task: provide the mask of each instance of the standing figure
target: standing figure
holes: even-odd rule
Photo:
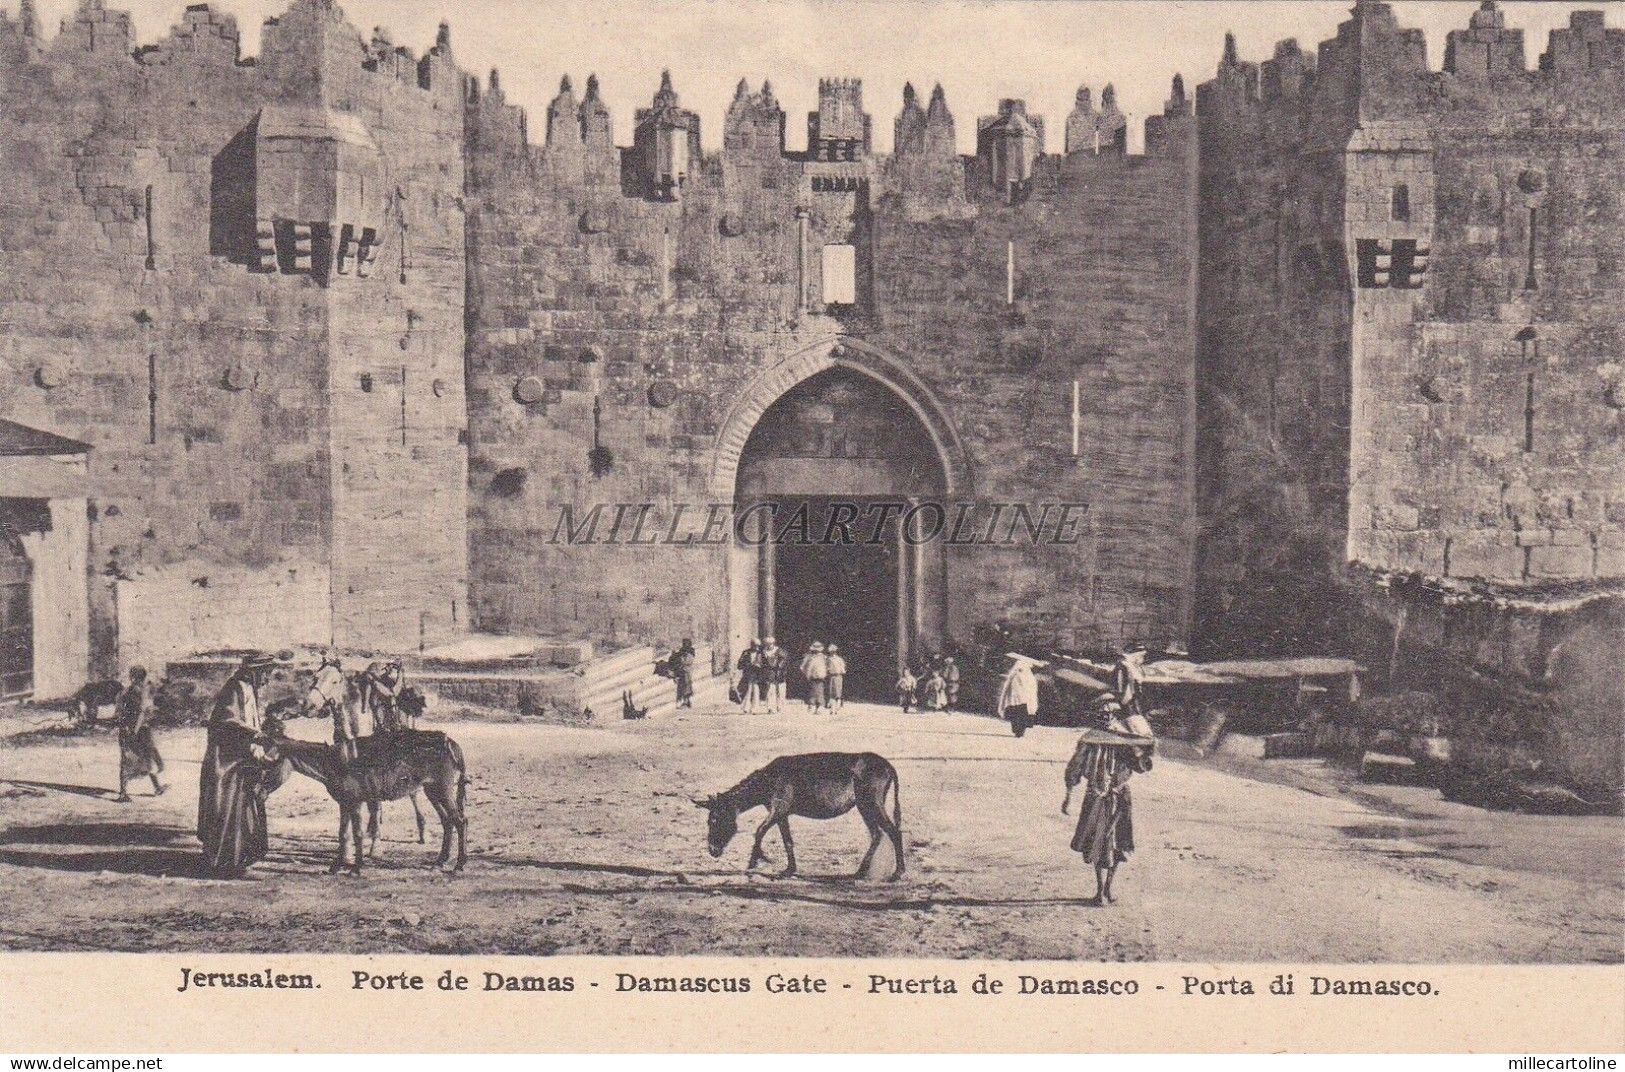
[[[1143,644],[1136,643],[1130,645],[1126,651],[1120,655],[1113,668],[1114,686],[1119,702],[1127,713],[1133,715],[1141,715],[1139,696],[1148,652]]]
[[[756,705],[756,694],[760,678],[760,639],[752,639],[737,661],[736,666],[738,673],[736,688],[741,715],[750,715],[755,713]]]
[[[959,694],[961,675],[960,669],[952,656],[944,656],[941,672],[945,686],[945,708],[950,711],[956,708]]]
[[[1118,865],[1126,860],[1135,848],[1132,817],[1132,799],[1128,783],[1133,774],[1151,771],[1155,740],[1144,717],[1132,716],[1126,725],[1119,717],[1123,711],[1115,700],[1108,700],[1103,710],[1106,728],[1085,730],[1065,771],[1066,794],[1060,810],[1068,815],[1072,792],[1080,782],[1085,784],[1086,797],[1070,847],[1095,869],[1098,890],[1088,903],[1098,906],[1113,901],[1112,882]]]
[[[924,681],[922,703],[922,708],[937,711],[943,710],[946,704],[946,683],[938,666],[932,666]]]
[[[828,662],[823,643],[814,640],[800,663],[799,671],[807,681],[806,707],[809,712],[821,709],[825,701],[825,690],[828,674]]]
[[[905,663],[896,684],[899,705],[904,713],[908,713],[917,702],[916,694],[919,681]]]
[[[843,692],[844,688],[844,677],[847,671],[846,663],[836,644],[830,643],[826,650],[826,707],[833,712],[839,710],[844,706]]]
[[[201,767],[198,812],[198,835],[203,847],[204,872],[215,877],[236,877],[266,855],[268,843],[265,797],[282,783],[288,772],[279,765],[267,762],[261,730],[260,691],[268,681],[274,658],[257,652],[245,657],[217,695],[208,728],[207,748]]]
[[[676,698],[678,706],[682,708],[692,708],[693,690],[693,676],[696,659],[696,654],[692,639],[684,637],[679,648],[670,658],[669,663],[676,688]]]
[[[775,636],[765,636],[760,653],[763,687],[768,713],[773,714],[781,713],[785,696],[785,689],[788,671],[786,652],[777,645]]]
[[[153,690],[144,667],[136,666],[130,669],[130,684],[121,693],[116,702],[115,712],[120,752],[119,787],[118,802],[130,802],[127,787],[130,780],[150,776],[155,796],[162,795],[167,789],[158,776],[164,769],[164,763],[156,747],[150,723],[155,711]]]
[[[1008,653],[1007,657],[1015,661],[1004,677],[996,704],[998,715],[1010,722],[1014,735],[1021,738],[1028,728],[1035,724],[1038,713],[1038,686],[1032,668],[1046,664],[1016,653]]]

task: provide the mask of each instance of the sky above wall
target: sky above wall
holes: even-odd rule
[[[767,77],[787,114],[788,145],[795,150],[805,144],[805,114],[816,107],[817,81],[824,76],[860,76],[878,150],[889,151],[904,81],[912,81],[923,99],[937,81],[944,85],[962,151],[973,150],[976,116],[992,113],[999,97],[1022,97],[1048,123],[1050,149],[1057,152],[1078,85],[1090,85],[1097,105],[1102,87],[1113,82],[1137,148],[1144,116],[1160,113],[1174,73],[1183,73],[1189,93],[1214,74],[1226,30],[1236,31],[1241,58],[1258,62],[1272,54],[1275,41],[1293,36],[1310,52],[1347,18],[1351,0],[852,0],[340,0],[347,17],[365,35],[383,25],[391,40],[420,54],[431,45],[441,18],[449,20],[457,63],[483,76],[497,66],[507,98],[531,112],[533,136],[563,74],[571,75],[579,97],[589,73],[598,73],[620,145],[630,144],[634,108],[648,105],[663,68],[670,68],[683,105],[700,113],[706,151],[718,145],[723,114],[741,76],[755,89]],[[1551,29],[1567,25],[1571,10],[1606,10],[1609,26],[1625,26],[1625,2],[1503,2],[1509,25],[1524,29],[1528,63],[1534,66]],[[1393,5],[1401,24],[1426,30],[1432,67],[1440,67],[1447,31],[1467,26],[1477,0],[1401,0]],[[140,43],[155,42],[179,21],[187,0],[107,0],[107,6],[131,11]],[[211,6],[238,17],[245,56],[257,53],[261,21],[286,9],[289,0],[221,0]],[[76,5],[76,0],[35,0],[48,36]]]

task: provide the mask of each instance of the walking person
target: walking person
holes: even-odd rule
[[[736,661],[737,678],[735,688],[741,715],[754,715],[756,708],[756,696],[760,675],[760,639],[752,639]]]
[[[816,711],[822,708],[825,702],[825,690],[828,674],[828,662],[822,642],[813,641],[800,664],[799,670],[807,682],[806,708],[810,712]]]
[[[684,638],[679,648],[670,658],[669,664],[676,687],[676,699],[679,708],[692,708],[693,690],[693,676],[696,659],[696,652],[691,638]]]
[[[268,681],[275,659],[259,652],[245,657],[217,695],[208,729],[208,741],[200,775],[197,833],[203,846],[203,868],[212,877],[236,877],[265,856],[268,849],[265,797],[282,783],[287,773],[280,765],[267,763],[262,741],[260,692]]]
[[[844,705],[844,678],[847,668],[844,657],[840,655],[838,645],[831,643],[826,647],[826,707],[832,712],[840,710]]]
[[[998,715],[1010,722],[1014,735],[1018,737],[1024,736],[1026,729],[1035,724],[1038,713],[1038,686],[1033,671],[1034,667],[1045,665],[1037,660],[1015,653],[1008,653],[1007,657],[1014,661],[1002,682],[996,705]]]
[[[788,673],[788,657],[786,652],[777,645],[776,638],[772,635],[764,637],[760,655],[767,709],[768,714],[777,714],[782,713],[785,696],[785,690]]]
[[[115,712],[120,754],[118,802],[128,803],[131,799],[128,793],[128,782],[144,776],[151,778],[154,796],[161,796],[168,788],[158,777],[165,767],[153,738],[151,723],[155,710],[153,690],[145,667],[135,666],[130,669],[130,683],[120,694],[115,706]]]
[[[917,703],[918,680],[909,667],[905,663],[901,670],[896,686],[899,705],[904,713],[909,713]]]
[[[1064,773],[1066,792],[1061,809],[1067,815],[1074,790],[1081,782],[1085,787],[1085,798],[1070,847],[1095,868],[1097,891],[1087,903],[1098,906],[1113,902],[1112,883],[1117,868],[1135,849],[1132,815],[1132,799],[1128,783],[1134,773],[1148,773],[1152,768],[1155,740],[1148,722],[1141,716],[1130,716],[1125,723],[1121,705],[1108,696],[1101,707],[1102,728],[1085,730]]]

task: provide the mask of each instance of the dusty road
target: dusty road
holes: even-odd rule
[[[1498,815],[1445,804],[1423,789],[1360,800],[1334,787],[1165,758],[1135,784],[1138,851],[1119,874],[1117,907],[1087,907],[1093,878],[1066,847],[1073,821],[1057,812],[1073,732],[1042,727],[1017,741],[997,723],[973,716],[918,714],[854,705],[842,716],[743,717],[719,710],[592,730],[477,721],[446,724],[468,754],[471,860],[464,876],[436,874],[431,846],[412,844],[409,807],[389,805],[376,861],[362,880],[327,875],[337,813],[319,786],[298,776],[270,799],[272,856],[239,882],[196,879],[193,829],[201,730],[160,733],[175,788],[165,797],[113,803],[117,749],[110,734],[58,735],[41,728],[63,716],[13,717],[0,722],[0,949],[862,955],[1084,959],[1544,962],[1621,961],[1625,943],[1625,827],[1620,819]],[[743,872],[756,812],[720,862],[704,853],[704,819],[689,797],[723,789],[777,753],[819,749],[880,751],[900,770],[909,876],[899,885],[847,881],[866,843],[859,817],[794,825],[802,877],[784,882]],[[319,739],[324,726],[304,721],[293,732]]]

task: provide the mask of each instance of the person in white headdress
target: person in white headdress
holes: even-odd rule
[[[1014,663],[1003,679],[997,701],[997,711],[1000,717],[1009,720],[1015,737],[1023,736],[1027,728],[1034,724],[1038,713],[1038,685],[1033,670],[1047,664],[1018,653],[1008,653],[1007,657]]]

